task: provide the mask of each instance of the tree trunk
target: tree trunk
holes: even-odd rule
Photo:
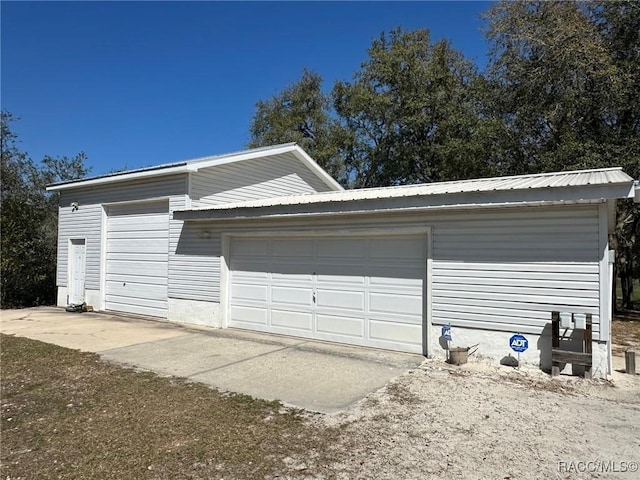
[[[622,308],[626,310],[632,309],[633,276],[632,275],[633,271],[631,257],[632,252],[630,250],[625,248],[624,257],[623,261],[621,263],[620,275],[622,295]]]
[[[616,315],[620,312],[617,303],[617,293],[618,271],[617,262],[614,262],[613,267],[612,291],[611,293],[612,303],[612,310],[614,315]]]

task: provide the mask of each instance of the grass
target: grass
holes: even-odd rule
[[[318,464],[326,464],[327,447],[335,442],[338,431],[312,426],[305,421],[304,412],[284,408],[277,402],[262,401],[243,395],[222,393],[200,384],[135,371],[102,362],[98,356],[19,337],[1,336],[0,360],[2,365],[0,478],[77,479],[149,478],[160,479],[269,478],[287,471],[291,455],[313,456]]]

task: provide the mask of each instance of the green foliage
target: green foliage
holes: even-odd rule
[[[493,6],[486,15],[488,22],[487,34],[491,45],[491,62],[488,74],[493,99],[492,114],[501,119],[508,134],[507,150],[511,155],[504,164],[506,173],[522,173],[615,166],[622,166],[627,173],[636,178],[640,177],[640,4],[636,2],[596,2],[585,5],[575,2],[540,1],[536,2],[502,2]],[[640,208],[627,200],[618,202],[618,217],[613,247],[616,251],[616,268],[621,280],[624,308],[632,308],[632,278],[640,260],[640,242],[638,238]]]
[[[88,171],[84,166],[86,156],[82,152],[72,159],[65,157],[57,158],[46,156],[40,165],[36,165],[27,155],[18,148],[18,139],[11,129],[11,124],[15,119],[9,112],[2,112],[1,125],[1,224],[0,255],[1,277],[0,304],[2,308],[13,308],[55,303],[56,290],[55,286],[57,231],[57,195],[46,193],[46,184],[85,176]]]
[[[485,161],[491,148],[490,140],[495,124],[480,115],[481,107],[480,87],[485,86],[475,67],[445,41],[431,43],[429,31],[425,29],[411,32],[396,29],[387,34],[383,33],[368,50],[369,58],[355,74],[352,82],[336,82],[332,93],[335,109],[343,127],[349,133],[341,145],[341,151],[354,177],[354,185],[361,186],[393,185],[459,179],[492,174],[495,170]]]
[[[343,163],[338,154],[336,142],[338,126],[331,116],[328,97],[322,92],[322,78],[318,74],[305,69],[300,80],[267,101],[259,101],[256,105],[256,112],[250,129],[251,133],[250,148],[293,142],[297,143],[307,151],[317,162],[335,178],[344,180],[345,173]]]
[[[330,165],[341,165],[341,182],[347,186],[360,187],[452,180],[484,176],[620,166],[630,175],[640,179],[640,2],[628,1],[582,3],[559,1],[503,2],[495,3],[485,14],[491,61],[484,75],[445,40],[433,43],[427,29],[413,31],[393,30],[373,41],[366,60],[350,81],[336,81],[330,96],[322,95],[320,75],[305,72],[300,82],[268,101],[259,103],[252,130],[253,146],[295,140],[305,147],[309,137],[313,139],[310,153],[323,152],[322,163],[331,158]],[[640,274],[639,206],[629,201],[619,201],[615,241],[617,271],[622,279],[623,307],[631,307],[632,277]],[[316,132],[322,132],[322,142],[316,142]]]

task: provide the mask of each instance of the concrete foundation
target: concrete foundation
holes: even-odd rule
[[[57,289],[57,306],[59,306],[64,307],[68,305],[67,286],[58,286]]]
[[[478,349],[474,356],[494,362],[498,364],[511,365],[517,360],[518,354],[509,347],[509,338],[517,332],[503,332],[456,327],[452,327],[452,338],[451,347],[468,347],[478,344]],[[551,333],[546,334],[546,328],[542,335],[527,334],[523,335],[528,339],[528,349],[520,355],[520,362],[527,364],[539,366],[542,370],[550,371],[552,366],[551,357]],[[611,373],[608,369],[608,351],[606,342],[592,341],[593,363],[592,372],[593,378],[605,378]],[[446,356],[446,342],[441,337],[441,326],[433,325],[431,332],[431,353],[433,357],[444,360]],[[584,371],[583,367],[577,366],[573,368],[568,363],[560,373],[581,375]],[[573,342],[569,339],[562,347],[568,350],[579,351],[581,344],[577,338]],[[472,356],[469,361],[474,361]]]
[[[85,303],[92,306],[96,312],[101,310],[101,294],[100,290],[85,290]],[[57,286],[57,306],[65,307],[69,305],[68,298],[68,290],[66,286]]]
[[[192,300],[168,298],[168,320],[173,322],[213,327],[218,328],[222,326],[221,321],[220,304],[216,302],[209,302]]]

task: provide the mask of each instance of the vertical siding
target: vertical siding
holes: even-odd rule
[[[60,192],[58,240],[57,286],[66,286],[68,262],[67,257],[69,238],[86,238],[87,247],[85,288],[99,290],[101,285],[100,273],[102,232],[102,205],[106,203],[137,201],[145,201],[170,197],[172,199],[177,196],[184,199],[186,192],[186,175],[175,175],[170,176],[106,186],[97,186],[64,191]],[[79,206],[78,211],[71,212],[70,202],[77,202]]]
[[[291,153],[233,163],[204,169],[192,175],[191,191],[192,207],[201,207],[229,202],[236,202],[255,199],[305,193],[312,193],[332,190],[326,184],[293,155]]]

